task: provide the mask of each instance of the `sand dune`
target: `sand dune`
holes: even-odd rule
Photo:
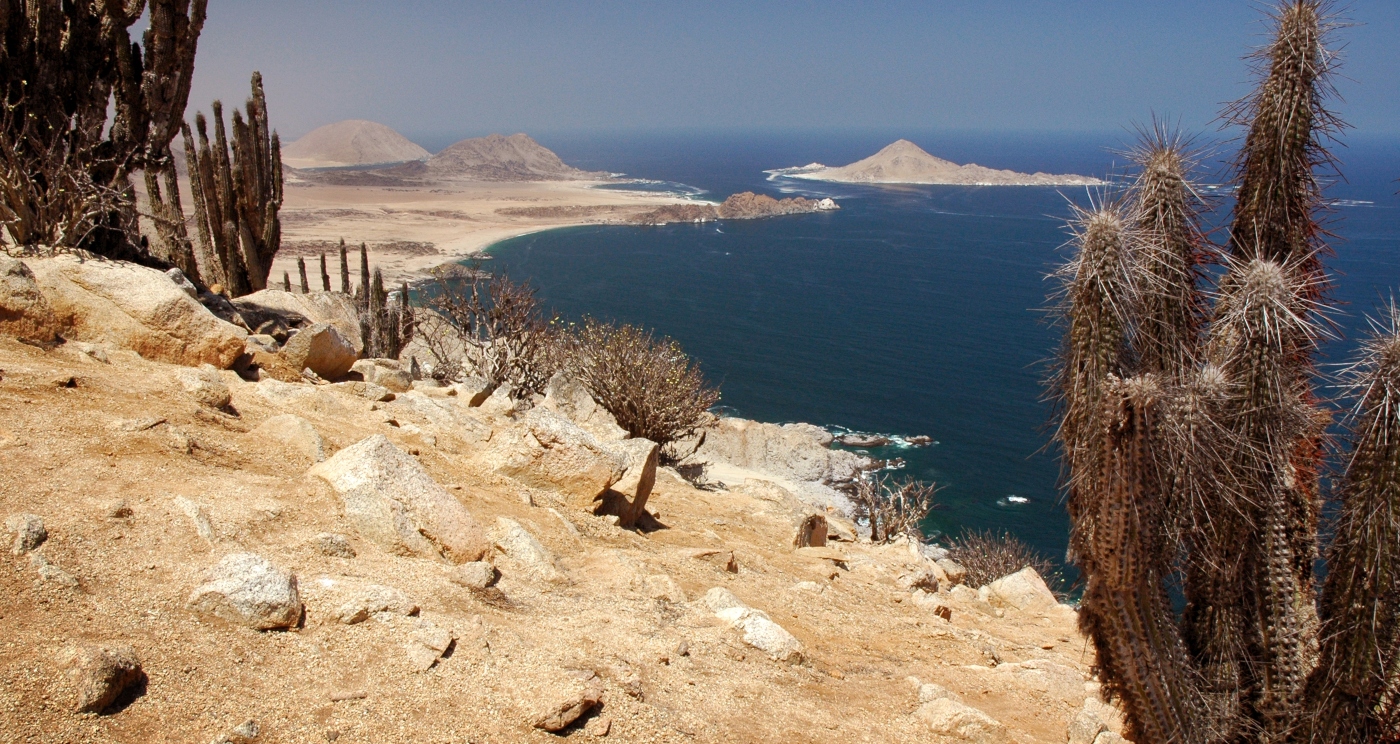
[[[801,167],[780,169],[770,172],[780,176],[813,180],[853,183],[900,184],[1040,186],[1096,185],[1102,182],[1098,179],[1081,175],[1028,174],[988,168],[974,164],[961,165],[933,156],[908,140],[901,139],[887,146],[874,155],[843,167],[831,167],[816,163]]]
[[[429,156],[428,151],[404,137],[388,126],[365,120],[346,120],[318,128],[282,148],[283,163],[296,168],[315,168],[398,163],[423,159]]]
[[[426,171],[433,176],[488,181],[595,180],[606,178],[608,174],[604,172],[586,172],[565,164],[555,153],[539,144],[526,134],[520,133],[506,137],[498,134],[459,141],[426,160]]]

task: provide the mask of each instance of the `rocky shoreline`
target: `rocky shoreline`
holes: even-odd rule
[[[661,225],[679,222],[704,222],[735,219],[753,219],[838,210],[839,206],[831,198],[809,199],[802,197],[794,197],[779,199],[751,192],[742,192],[731,196],[719,205],[707,204],[689,204],[667,205],[629,218],[630,223],[646,225]]]

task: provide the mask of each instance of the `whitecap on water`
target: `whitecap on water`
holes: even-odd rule
[[[1012,494],[997,500],[997,505],[1004,507],[1026,504],[1030,502],[1029,498]]]

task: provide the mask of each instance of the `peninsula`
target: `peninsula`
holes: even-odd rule
[[[776,177],[847,183],[988,186],[1089,186],[1103,184],[1101,180],[1089,176],[1048,174],[1039,172],[1031,174],[989,168],[973,164],[960,165],[934,156],[908,140],[900,139],[871,156],[845,166],[835,167],[814,163],[805,166],[777,169],[767,172]]]

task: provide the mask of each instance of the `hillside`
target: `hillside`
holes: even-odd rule
[[[526,134],[520,133],[509,136],[496,135],[462,140],[434,155],[426,161],[426,170],[431,176],[486,181],[534,181],[603,179],[609,175],[604,172],[587,172],[567,165],[553,152],[539,144]]]
[[[1079,175],[1028,174],[988,168],[974,164],[961,165],[933,156],[908,140],[900,139],[871,156],[845,166],[831,167],[816,163],[801,167],[780,169],[771,172],[780,176],[813,180],[852,183],[952,185],[1045,186],[1094,185],[1101,183],[1098,179]]]
[[[284,145],[282,149],[283,162],[294,168],[318,168],[399,163],[427,158],[430,153],[387,126],[366,120],[346,120],[317,128],[295,141]]]

